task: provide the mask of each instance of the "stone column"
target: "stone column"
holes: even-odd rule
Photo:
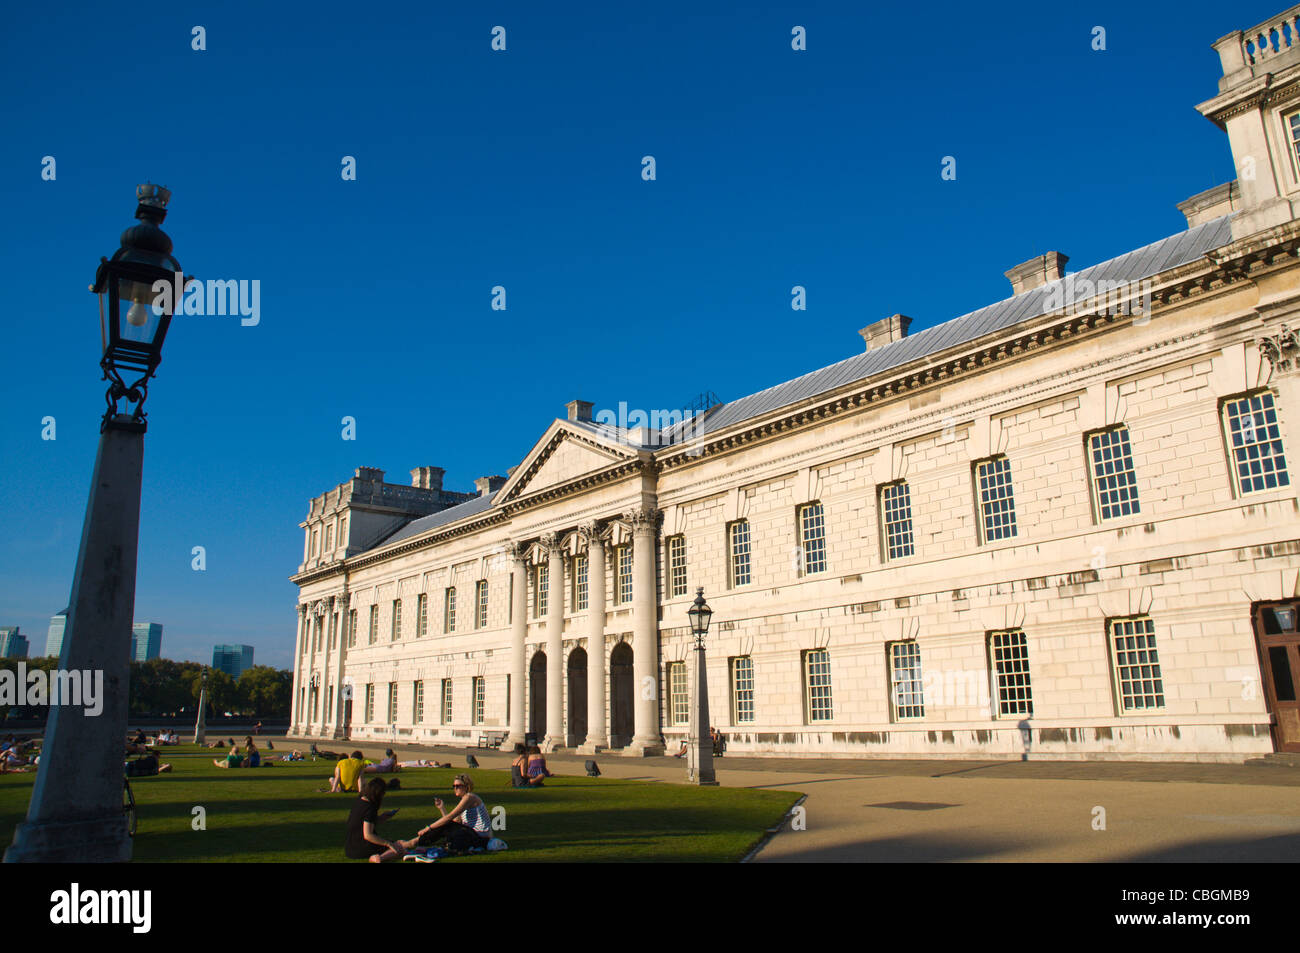
[[[607,725],[606,689],[608,657],[605,646],[606,600],[606,565],[605,546],[601,528],[594,522],[581,528],[581,533],[587,544],[588,602],[587,631],[588,670],[587,675],[587,705],[588,735],[577,751],[583,754],[595,754],[607,748],[609,744]]]
[[[317,727],[317,734],[324,738],[329,715],[327,710],[331,667],[330,636],[335,630],[336,611],[334,607],[335,596],[325,598],[325,610],[321,649],[322,657],[322,667],[319,694]]]
[[[525,741],[525,712],[527,605],[527,548],[523,543],[510,543],[508,549],[512,562],[511,627],[511,672],[509,733],[504,747],[512,747]]]
[[[305,683],[303,670],[306,644],[304,640],[308,637],[308,605],[300,603],[297,607],[298,613],[298,636],[295,647],[294,672],[294,681],[291,700],[292,710],[290,734],[297,735],[301,733],[305,715],[302,709],[304,702],[302,689]]]
[[[556,534],[547,534],[541,542],[547,551],[548,567],[548,608],[546,630],[547,678],[547,733],[542,745],[543,750],[549,752],[565,747],[564,714],[563,700],[564,682],[563,632],[565,598],[564,552]]]
[[[324,601],[318,599],[312,604],[308,619],[308,632],[309,642],[306,685],[307,691],[304,703],[306,710],[304,714],[304,734],[311,735],[315,730],[313,706],[312,697],[313,697],[312,680],[316,673],[315,668],[316,650],[319,639],[318,631],[321,627],[321,622],[324,612]]]
[[[339,622],[336,631],[338,640],[334,672],[334,710],[331,714],[332,722],[332,737],[337,739],[342,737],[343,703],[343,682],[347,640],[346,635],[349,623],[350,592],[344,591],[336,599]]]
[[[625,519],[632,526],[633,546],[633,581],[632,585],[634,673],[634,737],[627,753],[641,756],[664,753],[660,739],[658,685],[658,605],[656,559],[656,542],[660,512],[653,508],[645,508],[625,514]]]

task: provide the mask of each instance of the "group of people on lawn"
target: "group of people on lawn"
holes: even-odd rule
[[[413,851],[442,846],[459,853],[486,848],[492,835],[487,810],[481,798],[473,792],[473,781],[467,774],[458,774],[453,781],[453,792],[459,801],[448,811],[441,798],[433,801],[441,816],[407,840],[388,840],[377,833],[377,825],[393,816],[397,811],[379,812],[384,795],[392,786],[379,777],[364,780],[365,775],[395,772],[404,767],[426,766],[443,767],[435,762],[398,762],[390,747],[381,761],[368,764],[360,750],[348,756],[340,755],[328,791],[335,792],[357,791],[360,795],[349,816],[345,853],[348,858],[382,862],[399,859]],[[551,774],[539,747],[520,744],[515,747],[511,771],[513,787],[540,787]]]

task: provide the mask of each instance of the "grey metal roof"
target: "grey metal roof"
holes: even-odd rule
[[[1046,313],[1047,296],[1061,279],[923,330],[880,347],[713,409],[691,437],[706,434],[866,379],[921,358]],[[1230,216],[1224,216],[1075,273],[1074,282],[1135,282],[1194,260],[1231,240]],[[1089,295],[1071,294],[1071,303]],[[1066,283],[1061,291],[1078,290]]]
[[[676,438],[701,436],[831,391],[850,383],[862,381],[912,361],[976,339],[1046,313],[1047,297],[1059,280],[993,304],[743,398],[711,408],[693,434],[685,427],[671,427],[660,434],[650,431],[651,444],[634,441],[630,432],[594,423],[578,423],[583,428],[634,448],[670,445]],[[1075,282],[1135,282],[1196,259],[1231,240],[1229,214],[1072,274]],[[384,546],[487,511],[496,495],[495,491],[410,522],[380,544]],[[1090,297],[1075,293],[1067,303]],[[1078,289],[1065,282],[1062,292]]]
[[[482,495],[412,521],[371,549],[387,545],[460,520],[480,514],[489,509],[496,492]]]

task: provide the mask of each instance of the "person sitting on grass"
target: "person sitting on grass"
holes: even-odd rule
[[[376,763],[366,765],[364,769],[365,773],[390,773],[400,770],[400,766],[397,761],[396,757],[392,748],[387,748],[385,754],[385,758]]]
[[[359,782],[365,767],[362,752],[354,751],[350,757],[341,757],[337,762],[335,772],[330,782],[329,792],[334,793],[353,791],[360,792]]]
[[[213,764],[220,768],[239,768],[243,766],[243,759],[239,752],[238,745],[232,745],[226,758],[224,759],[214,759]]]
[[[461,797],[458,803],[450,812],[444,811],[444,803],[441,798],[435,798],[434,803],[440,813],[441,817],[419,831],[413,840],[396,842],[402,849],[408,850],[432,847],[444,843],[452,852],[463,853],[475,848],[485,848],[491,837],[491,826],[486,807],[481,798],[473,793],[473,782],[467,774],[458,774],[453,782],[453,793]]]
[[[405,853],[400,841],[391,842],[379,836],[375,829],[377,824],[392,817],[395,811],[379,813],[386,787],[384,780],[380,778],[372,778],[366,784],[360,796],[354,804],[349,817],[345,845],[345,856],[350,859],[365,859],[378,863],[398,859]]]
[[[528,764],[528,749],[523,743],[516,743],[514,750],[514,758],[511,764],[511,775],[512,787],[519,788],[527,788],[533,786],[527,776]]]
[[[528,749],[528,761],[527,774],[530,785],[541,786],[545,778],[550,778],[552,774],[547,767],[545,758],[538,746],[534,745]]]
[[[245,741],[246,758],[243,766],[249,768],[256,768],[261,766],[261,762],[260,753],[255,745],[251,736],[246,736]]]

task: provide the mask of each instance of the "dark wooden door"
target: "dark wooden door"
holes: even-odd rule
[[[1297,609],[1300,603],[1293,601],[1255,606],[1254,623],[1266,700],[1270,713],[1275,751],[1300,753],[1300,633],[1297,629]]]
[[[570,653],[568,661],[568,678],[567,680],[569,745],[580,746],[585,742],[588,731],[587,698],[587,653],[582,648],[575,648]]]
[[[530,667],[530,730],[539,740],[545,738],[547,729],[547,659],[545,653],[537,652],[533,657]]]
[[[631,743],[634,732],[634,693],[633,650],[626,642],[620,642],[611,653],[610,664],[610,742],[612,748],[623,748]]]
[[[345,740],[350,739],[350,732],[352,717],[352,707],[353,703],[350,694],[344,702],[343,709],[343,721],[341,737]]]

